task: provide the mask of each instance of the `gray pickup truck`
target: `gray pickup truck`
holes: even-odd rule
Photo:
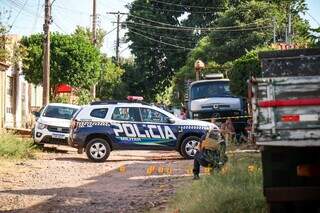
[[[252,79],[251,96],[253,116],[253,126],[254,138],[257,144],[261,146],[262,150],[262,159],[264,194],[269,205],[269,212],[320,212],[320,93],[320,49],[298,49],[294,50],[276,51],[260,53],[262,72],[262,76]]]

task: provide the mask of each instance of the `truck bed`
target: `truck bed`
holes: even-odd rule
[[[253,85],[253,92],[254,96],[253,101],[253,125],[255,130],[257,143],[259,145],[288,146],[320,146],[320,75],[316,76],[274,77],[260,78],[256,79]]]

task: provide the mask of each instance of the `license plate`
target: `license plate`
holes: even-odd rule
[[[61,139],[65,139],[65,135],[63,134],[52,134],[52,138]]]

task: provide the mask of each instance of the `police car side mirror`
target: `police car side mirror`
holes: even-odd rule
[[[168,123],[172,123],[171,124],[175,123],[175,119],[171,118],[168,118]]]

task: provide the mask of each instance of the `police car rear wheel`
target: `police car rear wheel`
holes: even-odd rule
[[[198,147],[200,140],[199,138],[194,136],[190,136],[190,137],[185,138],[182,143],[181,146],[180,152],[183,157],[187,159],[193,159],[195,155],[198,150]]]
[[[109,157],[111,149],[107,141],[101,138],[96,138],[89,141],[89,142],[86,147],[86,153],[89,159],[95,162],[104,162]]]

